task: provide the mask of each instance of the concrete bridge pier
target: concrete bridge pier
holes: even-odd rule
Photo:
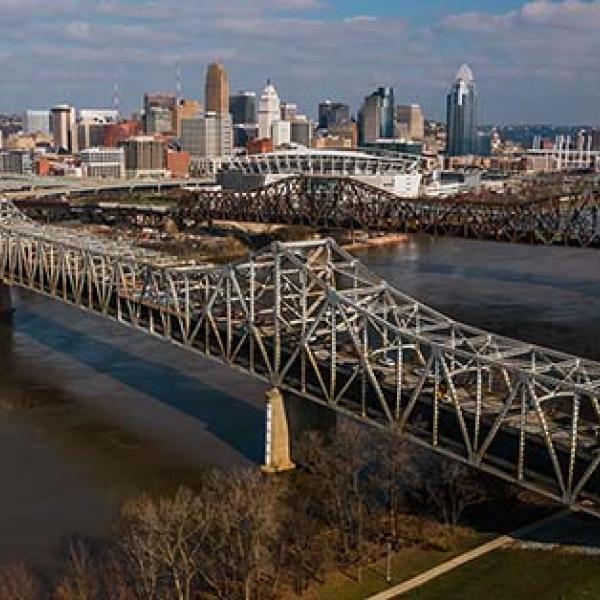
[[[278,388],[274,388],[266,392],[266,404],[265,408],[266,414],[265,443],[265,463],[262,470],[267,473],[277,473],[286,471],[296,468],[291,459],[290,446],[290,435],[287,412],[283,396]]]
[[[13,311],[12,295],[10,286],[0,283],[0,319],[8,319],[11,315]]]

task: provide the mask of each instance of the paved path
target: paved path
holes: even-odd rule
[[[521,537],[527,535],[553,521],[568,514],[569,510],[562,510],[504,536],[499,537],[439,565],[404,582],[371,597],[367,600],[390,600],[419,587],[444,574],[491,552],[509,545]]]

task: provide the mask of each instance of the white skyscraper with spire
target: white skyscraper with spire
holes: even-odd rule
[[[259,125],[259,138],[272,138],[272,132],[273,124],[281,120],[281,104],[279,96],[270,79],[268,80],[260,98],[258,115]]]

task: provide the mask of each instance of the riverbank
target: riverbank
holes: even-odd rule
[[[342,244],[343,248],[348,251],[356,251],[379,247],[390,246],[399,246],[407,244],[410,242],[410,235],[406,234],[399,234],[384,234],[372,237],[357,239]]]

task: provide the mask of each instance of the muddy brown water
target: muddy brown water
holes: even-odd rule
[[[0,562],[21,557],[41,565],[53,564],[70,535],[105,536],[124,501],[145,491],[169,492],[181,484],[196,485],[210,467],[232,468],[258,464],[262,460],[264,421],[262,406],[265,384],[185,350],[28,292],[15,293],[16,309],[12,325],[0,324]],[[456,318],[493,331],[600,360],[600,251],[508,245],[416,236],[401,246],[372,248],[356,253],[369,267],[403,291]]]

